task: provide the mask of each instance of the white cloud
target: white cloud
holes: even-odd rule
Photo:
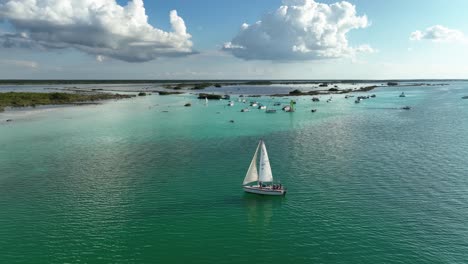
[[[39,65],[37,62],[33,61],[20,60],[16,60],[2,59],[1,61],[0,59],[0,64],[6,65],[9,66],[14,66],[24,68],[36,69],[40,66]]]
[[[357,52],[364,53],[375,53],[379,51],[375,49],[370,46],[371,45],[363,44],[365,45],[361,45],[353,49]]]
[[[274,12],[265,14],[261,20],[251,25],[243,23],[239,32],[231,41],[224,44],[223,50],[230,52],[237,57],[248,60],[308,60],[337,58],[355,55],[358,52],[372,52],[373,50],[368,44],[355,48],[349,46],[346,34],[353,29],[364,28],[370,25],[366,16],[357,16],[355,6],[346,1],[335,3],[330,5],[316,2],[312,0],[283,0],[283,5]]]
[[[13,47],[51,49],[74,48],[96,56],[102,56],[130,62],[139,62],[152,60],[161,56],[179,56],[193,53],[192,48],[191,36],[187,31],[184,21],[175,10],[170,12],[170,21],[172,28],[172,32],[166,32],[150,25],[145,10],[143,0],[132,0],[125,6],[121,6],[114,0],[0,0],[0,20],[4,19],[13,25],[17,32],[0,36],[0,40],[4,47]]]
[[[105,59],[105,57],[101,55],[97,55],[96,57],[96,61],[101,62],[103,62]]]
[[[467,37],[461,31],[454,29],[450,29],[446,27],[439,25],[435,25],[430,27],[423,31],[419,31],[419,30],[412,32],[410,36],[410,40],[420,41],[421,40],[430,40],[436,42],[467,42]]]

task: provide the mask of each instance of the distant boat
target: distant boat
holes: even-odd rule
[[[233,101],[229,101],[228,106],[234,106],[234,102]]]
[[[294,105],[295,105],[295,101],[291,100],[290,103],[290,105],[288,106],[284,106],[282,109],[283,111],[288,112],[295,112]]]
[[[245,192],[264,195],[273,195],[278,196],[286,194],[286,189],[280,184],[274,184],[273,177],[269,160],[268,155],[264,141],[260,140],[246,175],[243,182],[243,188]],[[259,150],[260,152],[259,170],[257,170],[257,160]]]
[[[258,106],[258,109],[262,110],[266,110],[267,108],[267,107],[263,105],[259,105],[261,106]]]
[[[411,107],[409,106],[403,106],[405,107],[401,107],[401,109],[406,110],[411,110]]]
[[[251,110],[248,108],[243,108],[245,109],[241,109],[241,112],[248,112]]]
[[[269,109],[265,111],[267,112],[265,113],[275,113],[278,111],[274,109]]]
[[[399,96],[400,97],[406,97],[406,96],[403,91]]]
[[[462,99],[468,99],[468,96],[463,96]]]

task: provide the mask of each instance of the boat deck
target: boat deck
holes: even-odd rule
[[[244,191],[247,192],[256,194],[269,195],[274,195],[279,196],[287,194],[285,189],[274,189],[270,187],[249,186],[243,186]]]

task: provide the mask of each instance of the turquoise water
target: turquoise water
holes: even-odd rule
[[[226,101],[210,101],[208,107],[191,95],[165,96],[154,95],[90,106],[69,107],[0,113],[0,263],[238,263],[250,261],[260,263],[465,263],[468,259],[468,114],[468,100],[459,99],[468,93],[468,83],[453,82],[450,86],[430,87],[381,88],[371,92],[378,96],[356,105],[353,99],[335,95],[332,102],[311,103],[310,97],[298,98],[297,112],[269,114],[259,110],[241,113],[244,103],[229,108]],[[240,186],[258,142],[262,137],[266,142],[274,175],[289,189],[286,197],[263,197],[243,193]],[[287,103],[289,99],[247,98],[270,105],[277,100]],[[399,110],[405,104],[414,107],[409,111]],[[405,99],[397,96],[402,90],[408,95]],[[193,107],[182,107],[190,101]]]

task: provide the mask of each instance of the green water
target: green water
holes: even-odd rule
[[[468,259],[468,102],[460,97],[468,94],[468,84],[454,82],[448,87],[405,87],[406,98],[397,97],[402,88],[383,88],[373,91],[378,97],[358,104],[335,95],[332,103],[312,103],[309,96],[298,99],[297,112],[269,114],[257,110],[241,114],[242,103],[229,108],[226,101],[210,101],[208,106],[190,95],[170,96],[150,96],[92,106],[69,107],[0,114],[0,263],[216,263],[402,263],[466,263]],[[258,142],[262,137],[266,142],[274,175],[289,189],[286,197],[266,197],[244,194],[240,186]],[[246,98],[271,104],[278,99],[263,98]],[[413,106],[411,111],[398,110],[405,105]],[[187,102],[192,102],[192,107],[182,107]],[[309,111],[317,107],[317,114]],[[12,117],[14,122],[3,122]]]

